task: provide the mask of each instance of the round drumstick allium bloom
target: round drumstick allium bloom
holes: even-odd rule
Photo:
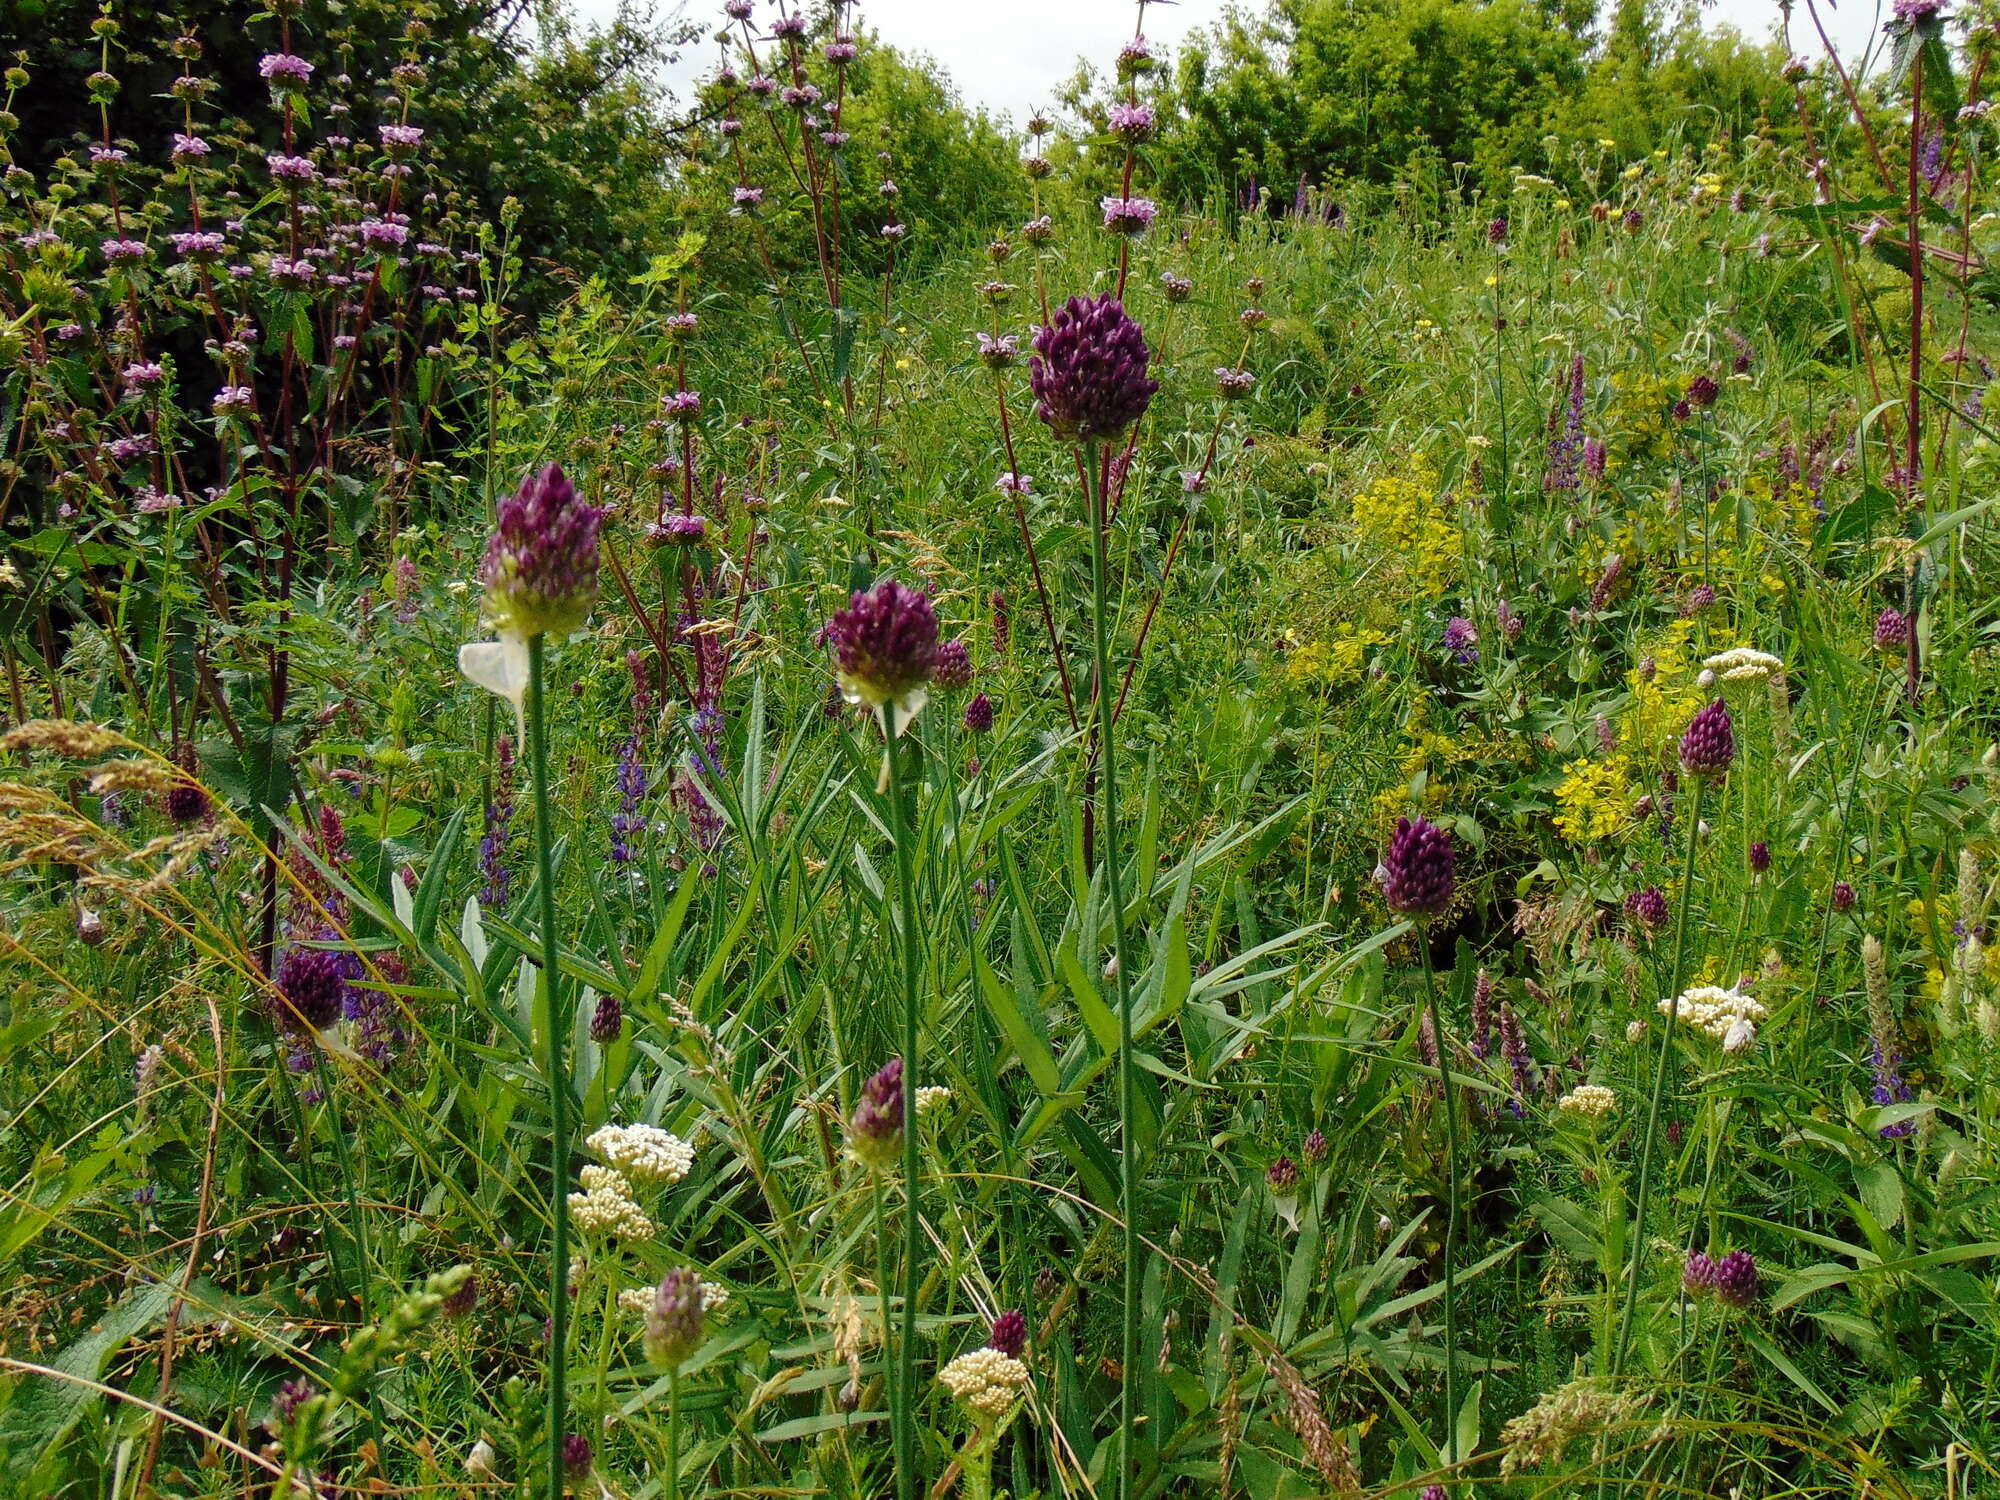
[[[849,1147],[855,1158],[871,1171],[890,1170],[897,1164],[903,1147],[905,1127],[903,1061],[899,1056],[891,1059],[863,1085],[861,1096],[849,1122]]]
[[[964,728],[970,733],[981,734],[991,731],[994,723],[994,707],[989,695],[982,693],[975,695],[967,704],[963,717]]]
[[[500,502],[496,525],[479,570],[489,613],[501,633],[529,638],[544,634],[566,634],[581,626],[598,594],[600,509],[581,500],[559,464],[553,464],[524,481],[517,493]]]
[[[1691,721],[1680,742],[1679,757],[1682,769],[1691,776],[1705,780],[1718,780],[1727,773],[1735,757],[1733,722],[1725,702],[1719,697],[1697,713]]]
[[[1665,926],[1669,918],[1669,906],[1664,893],[1657,887],[1647,887],[1629,894],[1625,902],[1626,911],[1636,924],[1649,933],[1655,933]]]
[[[1749,1252],[1738,1249],[1730,1252],[1714,1263],[1713,1288],[1718,1299],[1731,1306],[1741,1308],[1749,1306],[1758,1296],[1760,1279],[1753,1257]]]
[[[1386,903],[1392,912],[1426,918],[1445,910],[1455,893],[1455,858],[1450,833],[1422,817],[1416,819],[1400,818],[1378,873]]]
[[[680,1267],[669,1270],[657,1286],[648,1314],[642,1343],[648,1360],[659,1370],[674,1372],[699,1348],[704,1336],[706,1307],[704,1287],[698,1275],[688,1268]]]
[[[347,987],[342,956],[328,949],[292,948],[280,961],[276,982],[281,1002],[278,1019],[281,1025],[302,1024],[316,1031],[324,1030],[340,1020]]]
[[[839,681],[846,701],[878,709],[892,703],[912,718],[927,699],[926,689],[937,671],[940,653],[937,617],[927,594],[885,577],[871,591],[852,593],[848,608],[837,612],[828,623],[828,635],[833,643]]]
[[[1901,654],[1907,647],[1910,635],[1909,621],[1901,612],[1893,607],[1887,607],[1880,613],[1874,626],[1873,645],[1879,651],[1889,654]]]
[[[1298,1165],[1290,1158],[1281,1154],[1266,1170],[1267,1185],[1275,1195],[1285,1195],[1296,1191],[1300,1175]]]
[[[994,1320],[988,1342],[989,1347],[1010,1358],[1019,1359],[1026,1348],[1027,1326],[1024,1314],[1019,1309],[1010,1309],[1003,1312]]]
[[[1160,385],[1146,374],[1150,356],[1142,331],[1115,297],[1107,293],[1095,299],[1072,297],[1034,337],[1031,381],[1039,415],[1063,440],[1092,442],[1120,438],[1144,413]]]
[[[593,1012],[589,1030],[592,1040],[602,1045],[616,1041],[621,1034],[623,1025],[622,1002],[615,993],[606,993],[599,1000]]]
[[[177,824],[190,824],[200,821],[209,813],[210,796],[198,780],[199,762],[193,746],[184,744],[172,757],[174,765],[181,774],[167,790],[164,798],[165,810],[170,820]]]
[[[1697,1295],[1714,1290],[1717,1267],[1714,1260],[1704,1252],[1696,1250],[1689,1253],[1684,1266],[1683,1279],[1683,1291],[1690,1295]]]
[[[1843,879],[1834,883],[1831,893],[1831,903],[1834,911],[1843,913],[1851,910],[1856,903],[1856,894],[1852,885]]]
[[[934,680],[939,687],[946,690],[958,690],[970,685],[974,674],[967,645],[961,638],[943,643],[938,649]]]

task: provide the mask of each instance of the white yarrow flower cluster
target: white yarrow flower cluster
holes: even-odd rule
[[[633,1197],[630,1183],[624,1175],[607,1167],[588,1165],[581,1169],[580,1178],[585,1191],[570,1194],[568,1200],[572,1223],[582,1234],[599,1234],[628,1239],[651,1239],[655,1227]]]
[[[957,1357],[944,1367],[938,1378],[958,1402],[978,1417],[994,1419],[1007,1414],[1026,1386],[1029,1378],[1027,1367],[1020,1361],[989,1347],[981,1347]]]
[[[949,1101],[953,1092],[948,1086],[920,1086],[915,1094],[916,1111],[919,1117],[927,1116],[944,1107]]]
[[[1737,647],[1706,658],[1702,664],[1705,669],[1716,674],[1723,682],[1763,680],[1783,671],[1783,664],[1780,657],[1748,647]]]
[[[1660,999],[1657,1007],[1662,1015],[1677,1014],[1682,1023],[1700,1030],[1732,1051],[1740,1050],[1754,1040],[1756,1026],[1767,1018],[1768,1012],[1760,1002],[1737,991],[1710,985],[1692,987],[1677,997]]]
[[[641,1187],[667,1186],[684,1179],[693,1166],[694,1147],[677,1136],[648,1124],[623,1125],[605,1125],[588,1137],[585,1145],[613,1168]]]
[[[1586,1083],[1574,1087],[1558,1101],[1558,1109],[1562,1112],[1594,1121],[1606,1118],[1617,1112],[1617,1095],[1608,1087]]]

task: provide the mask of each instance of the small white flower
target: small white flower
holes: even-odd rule
[[[1647,1028],[1645,1021],[1637,1018],[1628,1023],[1625,1034],[1628,1044],[1636,1044],[1645,1038]]]
[[[992,1419],[1005,1415],[1019,1398],[1028,1381],[1028,1370],[1022,1362],[989,1347],[983,1347],[958,1356],[940,1371],[939,1380],[959,1402],[977,1417]]]
[[[921,1118],[940,1110],[948,1103],[952,1096],[952,1091],[949,1087],[933,1085],[917,1088],[915,1100],[917,1115]]]
[[[1755,1037],[1755,1025],[1768,1017],[1767,1009],[1758,1001],[1737,991],[1707,985],[1690,988],[1679,996],[1660,1000],[1657,1007],[1662,1014],[1676,1014],[1683,1023],[1725,1044],[1738,1024],[1748,1023],[1749,1035],[1738,1040],[1737,1051]]]

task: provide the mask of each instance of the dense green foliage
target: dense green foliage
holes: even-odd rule
[[[1989,31],[1897,21],[1898,74],[1857,84],[1686,35],[1638,59],[1570,13],[1423,3],[1323,30],[1326,88],[1286,80],[1297,53],[1232,53],[1253,145],[1206,146],[1189,78],[1132,53],[1011,181],[1000,136],[846,15],[725,28],[733,61],[668,148],[612,33],[521,55],[471,93],[409,87],[451,75],[434,19],[404,16],[343,83],[296,12],[254,16],[213,99],[201,40],[136,16],[64,33],[83,96],[10,73],[13,155],[0,238],[0,671],[0,1490],[27,1495],[1084,1497],[1975,1496],[2000,1483],[2000,967],[1986,941],[2000,894],[2000,443],[1983,416],[2000,331],[1986,279]],[[1350,120],[1336,79],[1360,55],[1453,58],[1455,103],[1386,91]],[[1217,212],[1248,172],[1325,184],[1310,213]],[[1680,67],[1687,97],[1746,101],[1708,135],[1650,90]],[[1413,189],[1462,144],[1483,193]],[[586,234],[529,220],[580,195],[601,204]],[[1525,56],[1570,80],[1560,101],[1522,88]],[[157,122],[119,115],[150,67]]]

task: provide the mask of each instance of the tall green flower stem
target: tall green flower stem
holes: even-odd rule
[[[680,1500],[680,1371],[678,1364],[669,1372],[668,1411],[666,1495],[668,1500]]]
[[[1457,1310],[1455,1270],[1461,1172],[1461,1152],[1457,1122],[1457,1103],[1449,1061],[1449,1043],[1439,1012],[1437,984],[1426,926],[1420,922],[1414,931],[1425,977],[1427,1014],[1436,1047],[1447,1150],[1446,1218],[1442,1251],[1443,1265],[1445,1334],[1444,1380],[1445,1390],[1445,1460],[1448,1465],[1457,1462],[1457,1435],[1456,1366],[1458,1353]]]
[[[905,1184],[904,1252],[901,1281],[902,1315],[894,1378],[890,1386],[897,1494],[900,1500],[913,1500],[916,1493],[914,1412],[917,1278],[921,1249],[919,1214],[919,1142],[915,1104],[919,1084],[918,1047],[920,969],[922,957],[916,914],[918,896],[897,734],[897,705],[892,701],[881,708],[890,816],[900,907],[902,1014],[903,1161]]]
[[[1136,1425],[1135,1396],[1138,1345],[1139,1239],[1137,1222],[1138,1154],[1131,1003],[1124,939],[1124,901],[1118,841],[1118,779],[1111,711],[1110,609],[1108,577],[1108,484],[1099,444],[1086,444],[1085,460],[1092,545],[1092,620],[1094,663],[1094,728],[1101,772],[1102,824],[1101,866],[1105,873],[1119,1032],[1117,1069],[1120,1128],[1120,1206],[1123,1266],[1122,1283],[1118,1496],[1127,1500],[1134,1488],[1132,1441]]]
[[[1696,778],[1686,825],[1686,849],[1681,886],[1677,894],[1676,935],[1673,962],[1668,974],[1668,1005],[1663,1037],[1657,1059],[1643,1136],[1634,1205],[1631,1257],[1626,1270],[1625,1292],[1610,1372],[1615,1377],[1624,1374],[1635,1316],[1646,1245],[1645,1233],[1659,1118],[1674,1054],[1682,973],[1685,961],[1696,852],[1707,781]]]
[[[568,1308],[568,1227],[569,1087],[564,1061],[565,1026],[557,958],[557,918],[553,853],[554,835],[550,804],[544,671],[545,637],[538,633],[528,640],[529,674],[526,708],[530,776],[532,783],[541,926],[540,1010],[545,1046],[543,1070],[550,1100],[549,1150],[552,1233],[549,1273],[550,1322],[545,1440],[548,1460],[548,1500],[560,1500],[566,1484],[563,1453],[567,1408],[566,1375]]]

